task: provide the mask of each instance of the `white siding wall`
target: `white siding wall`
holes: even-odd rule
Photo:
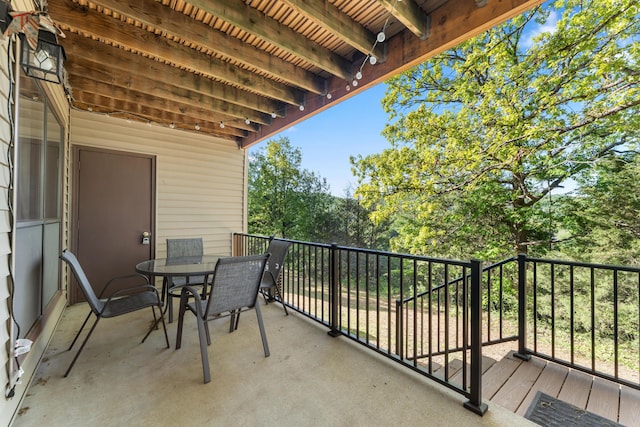
[[[132,122],[99,114],[76,111],[71,112],[71,144],[89,146],[147,154],[156,156],[156,229],[153,238],[156,248],[156,257],[163,257],[166,253],[166,238],[183,237],[203,237],[205,253],[231,254],[231,232],[244,232],[246,225],[245,210],[246,151],[238,148],[235,143],[190,132]]]
[[[6,396],[15,365],[12,356],[13,343],[11,337],[14,326],[11,317],[11,252],[10,235],[13,230],[13,224],[8,202],[11,171],[9,157],[9,146],[12,129],[11,122],[16,119],[9,113],[13,106],[8,103],[9,92],[12,82],[10,78],[10,67],[8,53],[8,40],[0,41],[0,385],[2,389],[2,396],[0,400],[0,425],[9,425],[18,409],[21,402],[66,304],[66,294],[56,299],[54,304],[50,307],[40,326],[40,331],[34,341],[30,352],[20,360],[24,372],[21,383],[15,386],[15,394],[11,399]],[[64,126],[68,124],[68,106],[62,87],[58,85],[49,85],[45,90]],[[12,10],[35,10],[33,3],[28,0],[12,1]],[[14,103],[17,96],[14,89]],[[67,143],[64,151],[68,151]],[[67,225],[63,223],[63,231]]]
[[[7,201],[9,180],[10,175],[7,154],[11,131],[8,107],[9,87],[9,75],[7,51],[7,41],[0,43],[0,364],[1,368],[0,375],[0,383],[2,387],[3,396],[0,400],[0,425],[7,425],[14,411],[18,399],[14,402],[5,399],[4,395],[9,381],[9,351],[11,347],[10,338],[11,329],[10,308],[10,298],[9,263],[10,255],[9,234],[11,230],[11,220]]]

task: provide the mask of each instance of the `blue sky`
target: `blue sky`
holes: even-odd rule
[[[250,151],[264,148],[269,140],[287,137],[293,146],[299,148],[302,154],[302,168],[314,172],[329,182],[331,194],[344,197],[346,188],[350,185],[352,193],[356,188],[357,182],[351,171],[349,156],[365,155],[379,153],[391,145],[380,135],[389,118],[382,108],[381,101],[384,96],[385,84],[379,84],[308,119],[282,132],[263,142],[252,147]],[[542,32],[555,31],[559,14],[553,10],[546,24],[541,26],[532,23],[524,42],[524,47],[528,48],[533,44],[534,38]]]
[[[263,149],[269,140],[287,137],[293,146],[299,148],[302,154],[302,168],[313,172],[327,180],[332,194],[343,197],[346,189],[351,183],[352,191],[356,188],[356,178],[352,175],[349,156],[366,155],[380,152],[385,148],[389,147],[389,143],[380,135],[387,121],[387,117],[382,108],[381,103],[385,88],[384,84],[379,84],[308,119],[274,136],[268,140],[254,146],[249,150]]]

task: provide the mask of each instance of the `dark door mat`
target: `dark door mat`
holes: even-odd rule
[[[617,423],[552,397],[542,392],[538,391],[525,414],[525,418],[542,426],[549,427],[581,427],[602,426],[606,427],[611,426],[622,426]]]

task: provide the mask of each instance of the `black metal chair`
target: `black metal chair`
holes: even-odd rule
[[[176,239],[166,239],[167,251],[167,263],[170,263],[172,259],[181,258],[197,258],[203,256],[203,238],[180,238]],[[169,316],[168,315],[169,323],[173,323],[173,309],[172,298],[179,298],[180,294],[181,288],[186,285],[202,287],[202,294],[206,292],[205,282],[206,280],[205,276],[180,277],[179,276],[164,280],[163,287],[163,296],[167,294],[167,305]]]
[[[260,291],[263,295],[267,303],[271,300],[273,300],[273,294],[275,294],[282,304],[286,315],[288,315],[288,313],[280,288],[279,282],[281,278],[282,270],[287,253],[291,243],[287,241],[275,239],[271,239],[267,251],[271,255],[265,269],[260,286]]]
[[[199,292],[190,286],[182,287],[176,342],[176,349],[181,348],[184,315],[187,310],[195,314],[196,318],[199,337],[204,379],[204,383],[210,382],[210,375],[207,346],[211,344],[208,322],[215,319],[226,317],[230,317],[230,332],[234,330],[235,319],[242,311],[255,310],[262,340],[265,357],[269,356],[268,344],[260,309],[260,305],[256,303],[261,279],[269,254],[233,257],[219,259],[215,269],[213,280],[210,291],[206,299],[201,298]],[[190,297],[194,298],[194,302],[189,302]]]
[[[154,319],[153,324],[142,340],[144,342],[153,329],[157,328],[158,322],[162,322],[167,348],[170,348],[166,327],[162,313],[162,303],[156,288],[151,285],[146,277],[138,274],[116,277],[108,281],[98,297],[94,291],[79,262],[73,253],[65,249],[60,257],[70,268],[91,309],[80,329],[67,351],[72,349],[92,314],[96,315],[96,319],[63,377],[67,377],[98,323],[100,319],[115,317],[146,308],[151,307]],[[133,278],[139,278],[144,284],[116,291],[107,297],[103,298],[109,291],[109,287],[118,281]],[[155,308],[158,307],[159,318],[156,318]]]

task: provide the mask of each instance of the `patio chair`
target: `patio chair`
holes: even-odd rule
[[[235,317],[244,311],[255,310],[262,340],[265,357],[270,355],[263,322],[260,310],[260,305],[256,303],[261,279],[269,254],[231,257],[218,259],[208,298],[203,299],[197,291],[190,286],[182,287],[176,342],[176,350],[181,347],[184,316],[187,310],[195,314],[197,323],[203,369],[204,383],[210,382],[210,374],[207,347],[211,342],[208,322],[219,318],[230,317],[230,332],[234,331],[234,323]],[[190,297],[194,298],[194,302],[189,302]]]
[[[65,249],[60,257],[70,267],[73,274],[90,307],[90,311],[67,351],[72,349],[92,314],[96,315],[96,319],[64,375],[67,377],[98,323],[100,319],[115,317],[150,307],[153,314],[154,321],[151,327],[141,341],[144,342],[153,329],[157,329],[158,322],[162,322],[167,348],[170,348],[166,327],[162,313],[162,304],[156,288],[149,284],[147,277],[137,274],[115,277],[107,282],[99,296],[96,295],[78,260],[73,253]],[[110,286],[121,280],[129,280],[136,278],[144,282],[140,285],[116,291],[107,297],[103,298],[109,291]],[[158,308],[159,315],[156,319],[155,308]]]
[[[267,251],[270,255],[269,261],[265,267],[265,271],[262,278],[260,286],[260,291],[263,295],[267,303],[273,300],[273,294],[275,294],[282,304],[286,315],[289,315],[278,283],[281,278],[282,269],[286,255],[291,244],[291,242],[275,239],[271,239]]]
[[[190,257],[197,258],[203,256],[203,238],[179,238],[177,239],[166,239],[167,251],[167,263],[170,263],[172,258],[181,258]],[[167,294],[167,305],[169,316],[168,315],[169,323],[173,323],[173,309],[172,298],[179,298],[181,288],[186,285],[203,287],[201,291],[204,295],[206,291],[205,280],[205,276],[193,276],[188,278],[179,276],[170,278],[163,283],[163,287],[167,287],[163,291],[163,296]]]

